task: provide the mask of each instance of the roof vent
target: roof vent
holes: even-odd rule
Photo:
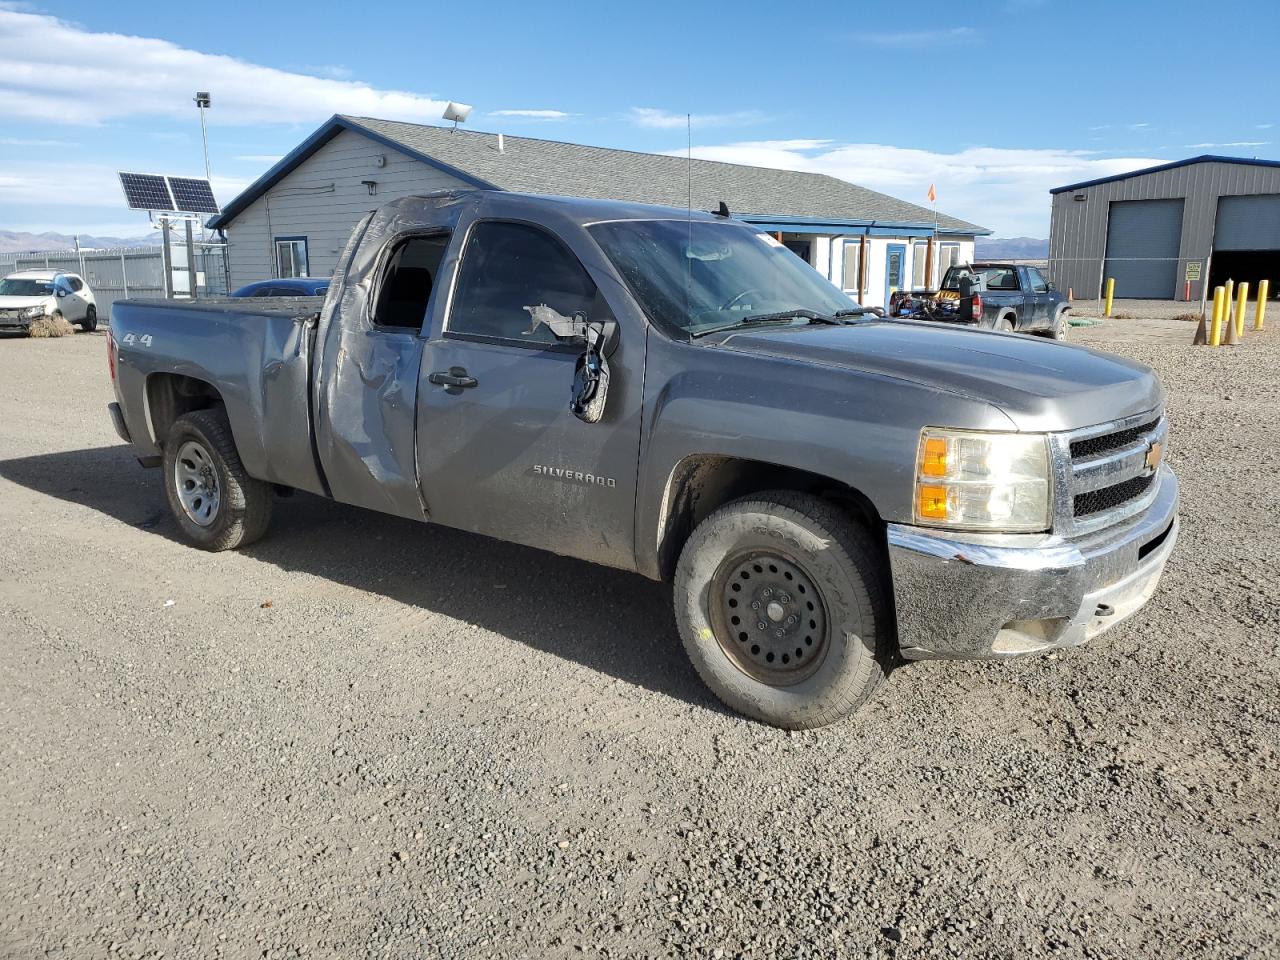
[[[498,152],[502,153],[505,149],[504,136],[502,133],[497,133],[497,146]]]

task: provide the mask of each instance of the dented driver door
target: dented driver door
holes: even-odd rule
[[[419,390],[419,465],[423,492],[432,521],[625,569],[634,569],[633,519],[636,467],[640,435],[640,400],[644,331],[621,324],[610,357],[611,381],[602,420],[596,423],[583,422],[570,411],[570,391],[582,345],[560,343],[528,308],[545,304],[566,317],[579,310],[594,322],[613,318],[613,313],[582,260],[564,239],[540,226],[523,222],[483,220],[471,226],[463,246],[452,297],[437,334],[427,343]]]

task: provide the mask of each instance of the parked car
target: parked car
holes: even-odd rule
[[[323,296],[330,286],[330,278],[278,278],[251,283],[236,290],[230,296],[238,298],[288,297]]]
[[[79,275],[47,270],[24,270],[10,274],[0,281],[0,330],[27,330],[32,322],[40,318],[61,316],[86,331],[97,330],[97,306],[92,292]]]
[[[1003,658],[1081,644],[1132,615],[1152,596],[1177,537],[1178,479],[1161,461],[1167,432],[1162,389],[1149,368],[1114,356],[1038,339],[871,316],[768,234],[726,217],[637,204],[476,190],[397,199],[365,217],[351,236],[323,308],[295,301],[116,301],[108,353],[115,393],[110,418],[145,465],[160,466],[170,510],[184,538],[210,551],[244,546],[265,534],[277,489],[299,489],[346,503],[449,526],[671,581],[679,633],[698,673],[726,704],[747,715],[785,727],[814,727],[839,719],[866,701],[898,658]],[[583,603],[609,603],[584,586]]]
[[[966,324],[1004,332],[1032,333],[1060,340],[1065,339],[1068,333],[1070,303],[1045,278],[1039,269],[1022,265],[990,262],[972,265],[956,265],[948,269],[938,291],[896,293],[890,305],[890,315],[915,319]]]

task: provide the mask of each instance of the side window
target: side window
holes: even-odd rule
[[[1044,293],[1048,291],[1048,283],[1038,269],[1034,268],[1028,268],[1028,275],[1031,285],[1032,291],[1036,293]]]
[[[84,285],[82,281],[77,277],[67,277],[66,279],[72,291],[77,292],[81,291]]]
[[[383,274],[372,321],[379,326],[417,330],[422,327],[441,263],[450,239],[448,233],[430,236],[412,237],[402,242],[393,250]]]
[[[448,324],[449,333],[549,345],[558,342],[545,324],[536,323],[526,308],[544,304],[567,317],[580,310],[591,320],[605,320],[608,309],[582,264],[564,244],[542,229],[524,224],[494,221],[478,223],[472,230],[463,255]]]
[[[306,237],[277,237],[275,241],[276,263],[276,275],[280,278],[304,277],[309,275],[307,241]]]

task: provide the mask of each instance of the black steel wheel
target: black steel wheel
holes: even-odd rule
[[[877,548],[866,526],[842,507],[813,495],[774,490],[724,505],[701,522],[685,545],[678,563],[674,595],[676,619],[686,651],[698,673],[719,699],[734,710],[767,723],[788,728],[810,728],[829,724],[850,714],[870,698],[886,675],[894,644],[883,550]]]
[[[820,667],[828,649],[827,617],[821,591],[814,578],[791,557],[775,551],[751,551],[725,558],[711,583],[713,631],[728,657],[747,675],[772,686],[787,686],[806,680]]]

